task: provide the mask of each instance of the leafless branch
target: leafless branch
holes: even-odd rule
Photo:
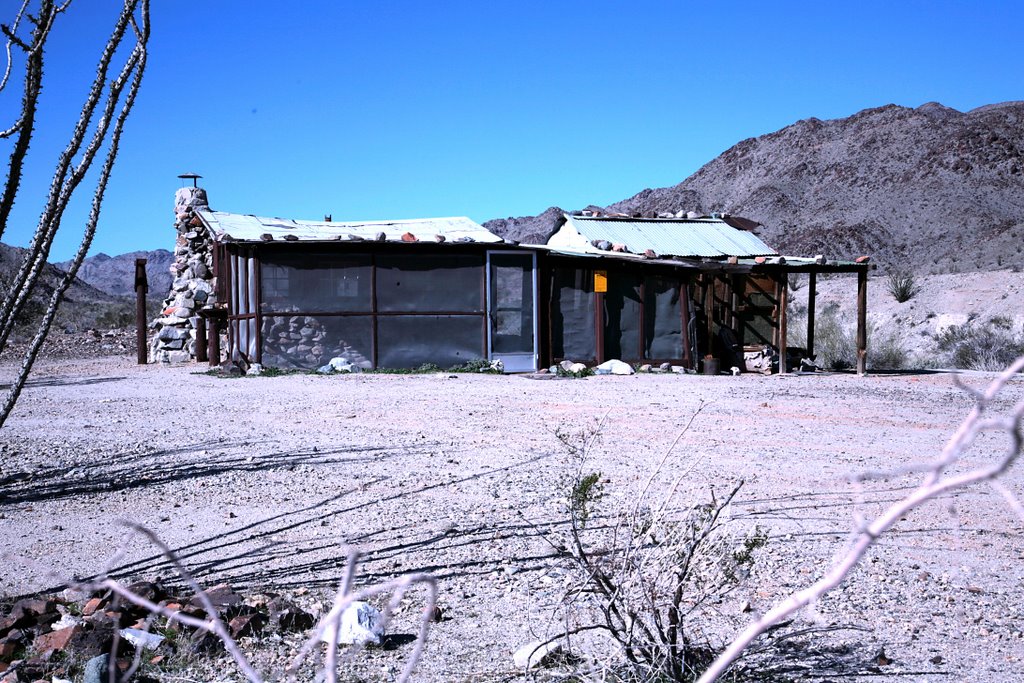
[[[1015,497],[995,480],[1016,463],[1024,446],[1022,427],[1024,420],[1024,400],[1017,402],[1004,417],[987,417],[987,412],[994,400],[1012,378],[1024,369],[1024,356],[995,378],[983,392],[971,391],[977,402],[927,471],[920,485],[903,498],[893,503],[876,518],[860,526],[845,554],[816,582],[784,599],[740,632],[698,680],[698,683],[710,683],[717,680],[757,638],[778,623],[816,600],[843,582],[869,549],[907,513],[925,503],[951,491],[962,489],[976,483],[988,482],[1006,497],[1011,508],[1021,517],[1021,506]],[[978,435],[992,431],[1005,432],[1010,438],[1010,444],[1000,457],[990,464],[958,474],[946,474],[947,469],[961,460]]]

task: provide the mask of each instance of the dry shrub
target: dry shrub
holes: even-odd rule
[[[942,329],[935,338],[940,357],[937,362],[943,366],[974,370],[997,371],[1009,365],[1016,358],[1024,354],[1024,331],[1014,331],[1012,319],[1002,316],[996,316],[985,322],[971,320],[961,325],[954,325]]]
[[[756,527],[747,533],[728,528],[729,506],[743,483],[734,484],[723,497],[711,490],[704,502],[683,504],[675,493],[680,481],[667,482],[667,494],[657,497],[651,492],[665,461],[664,457],[638,496],[619,508],[608,508],[602,473],[586,470],[587,454],[599,436],[598,430],[579,433],[576,441],[560,433],[573,461],[572,474],[565,480],[565,511],[568,523],[564,536],[546,532],[545,537],[568,561],[576,576],[563,601],[564,616],[559,620],[572,625],[566,635],[595,630],[606,634],[616,646],[614,653],[596,653],[592,670],[577,672],[613,682],[693,681],[713,660],[717,652],[702,631],[707,609],[744,582],[755,559],[756,551],[766,543],[768,533]]]

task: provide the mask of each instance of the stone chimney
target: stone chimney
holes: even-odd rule
[[[197,310],[214,300],[215,280],[213,273],[213,237],[197,215],[197,210],[209,210],[205,189],[196,187],[185,187],[175,191],[175,227],[177,234],[175,249],[175,261],[170,270],[174,278],[171,289],[163,303],[160,316],[149,325],[154,331],[150,346],[152,361],[168,363],[187,362],[195,359],[196,331],[198,321]]]

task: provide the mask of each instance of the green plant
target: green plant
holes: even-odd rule
[[[603,495],[603,486],[600,472],[594,472],[575,479],[570,488],[568,504],[570,513],[579,524],[581,528],[585,527],[593,506]]]
[[[910,300],[920,292],[920,287],[916,282],[914,274],[910,272],[893,272],[888,275],[887,282],[887,289],[897,302],[902,303]]]
[[[557,376],[566,378],[579,379],[594,375],[594,369],[585,366],[582,370],[572,371],[559,365],[558,364],[556,372]]]

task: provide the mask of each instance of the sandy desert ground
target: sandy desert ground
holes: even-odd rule
[[[716,377],[661,375],[537,380],[522,376],[460,375],[301,375],[228,379],[202,374],[203,366],[138,366],[122,356],[81,361],[43,360],[0,438],[0,548],[6,557],[26,558],[38,566],[5,559],[0,594],[14,596],[54,586],[40,565],[66,576],[91,576],[123,544],[128,550],[115,571],[138,579],[172,575],[151,547],[127,536],[116,520],[128,517],[157,531],[207,586],[224,580],[244,590],[310,590],[309,600],[324,594],[342,576],[345,544],[365,551],[360,584],[422,570],[438,577],[445,620],[434,625],[416,681],[517,680],[510,653],[530,640],[558,630],[561,599],[575,580],[568,564],[536,532],[536,525],[563,523],[564,480],[573,465],[556,433],[588,428],[603,416],[602,436],[587,465],[607,478],[602,512],[632,504],[640,487],[693,413],[703,406],[657,479],[655,494],[682,472],[679,505],[701,500],[741,479],[746,483],[728,513],[733,529],[768,528],[771,535],[748,582],[719,603],[702,631],[717,642],[752,618],[740,608],[749,601],[754,615],[821,574],[847,540],[856,512],[871,516],[917,480],[895,475],[873,480],[860,491],[848,481],[852,473],[897,469],[935,456],[973,403],[948,373]],[[841,643],[866,674],[884,680],[1024,681],[1024,537],[1021,523],[997,494],[978,486],[932,503],[908,515],[869,555],[844,586],[801,615],[793,627],[840,625],[858,628],[822,634],[810,644]],[[409,650],[367,654],[365,680],[391,680]],[[989,435],[970,452],[965,467],[990,462],[1007,443],[1003,435]],[[1024,377],[1014,380],[994,408],[1001,411],[1024,396]],[[1024,496],[1024,474],[1019,466],[1002,479],[1009,488]],[[962,378],[972,387],[985,386],[993,375],[967,372]],[[415,604],[399,614],[396,628],[412,629]],[[871,660],[882,648],[893,663],[871,669]],[[260,661],[269,668],[280,664],[273,652]],[[14,367],[0,367],[6,382]]]

